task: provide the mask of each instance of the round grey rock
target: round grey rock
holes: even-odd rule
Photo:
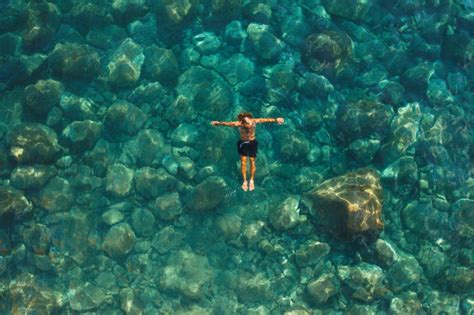
[[[296,226],[299,222],[299,198],[293,197],[289,197],[283,201],[282,204],[276,207],[271,211],[269,219],[274,228],[278,230],[283,231],[288,230]]]
[[[12,186],[19,189],[37,189],[41,188],[53,177],[57,174],[57,169],[53,166],[36,165],[34,166],[20,166],[14,169],[11,174],[10,178]]]
[[[84,151],[90,149],[95,145],[99,138],[102,130],[102,124],[94,121],[88,120],[83,121],[77,121],[73,122],[67,126],[63,131],[63,136],[67,144],[73,151],[78,152]]]
[[[74,191],[69,183],[66,179],[59,177],[53,177],[48,183],[45,187],[35,194],[33,196],[33,201],[35,205],[52,212],[65,211],[70,210],[74,203],[75,199]]]
[[[135,188],[138,194],[139,194],[146,199],[151,199],[155,198],[161,194],[172,191],[176,189],[178,183],[176,179],[162,168],[157,169],[149,167],[144,167],[136,172]]]
[[[102,244],[102,248],[109,256],[113,258],[122,257],[130,253],[134,246],[136,237],[134,232],[131,227],[128,223],[120,223],[111,227],[105,236]]]
[[[56,45],[52,53],[47,57],[51,68],[55,74],[61,77],[69,79],[73,78],[76,79],[93,79],[98,75],[100,68],[100,57],[94,48],[87,45],[71,43],[61,44],[62,43]]]
[[[169,85],[176,84],[178,77],[180,73],[177,58],[171,50],[164,49],[159,47],[155,45],[151,45],[144,50],[145,60],[143,66],[144,76],[150,80],[157,81],[165,85]]]
[[[332,274],[324,274],[319,277],[309,282],[307,287],[308,293],[312,301],[318,304],[325,304],[330,298],[338,293],[339,289],[339,285],[336,277]]]
[[[145,236],[143,237],[149,236],[153,234],[154,230],[155,217],[150,210],[143,208],[138,208],[133,211],[132,216],[132,226],[139,236]]]
[[[106,191],[118,197],[122,197],[127,196],[132,188],[132,186],[134,175],[134,171],[121,164],[117,163],[109,167],[107,171],[106,180]]]
[[[105,126],[110,132],[114,133],[123,134],[131,136],[135,135],[141,129],[144,124],[146,120],[146,114],[139,108],[127,102],[122,101],[118,101],[108,108],[105,118],[104,122]]]
[[[181,214],[183,210],[182,207],[179,195],[176,191],[171,193],[164,194],[156,199],[154,203],[155,214],[157,214],[161,219],[166,220],[172,220]]]
[[[24,91],[25,104],[26,108],[39,115],[43,115],[47,113],[54,106],[58,104],[62,93],[63,93],[63,86],[60,82],[53,80],[41,80],[36,83],[32,85],[27,86]]]
[[[32,210],[32,204],[24,195],[22,191],[6,186],[2,186],[4,187],[0,187],[0,218],[4,218],[9,216],[13,216],[15,218],[20,218],[25,215],[30,213]]]
[[[40,163],[50,163],[55,161],[58,157],[62,150],[58,143],[56,133],[48,127],[44,125],[33,123],[28,123],[26,124],[21,124],[14,127],[7,136],[10,154],[14,160],[21,164]]]

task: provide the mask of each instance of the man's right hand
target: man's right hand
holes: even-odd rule
[[[215,126],[220,122],[217,121],[211,121],[211,125]]]

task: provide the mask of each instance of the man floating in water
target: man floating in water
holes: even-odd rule
[[[254,177],[256,169],[255,163],[258,147],[258,143],[256,139],[256,123],[267,123],[271,122],[280,124],[280,125],[284,123],[284,118],[253,118],[252,114],[248,112],[243,112],[238,114],[237,121],[227,122],[211,121],[212,126],[222,126],[239,127],[240,139],[237,143],[237,147],[241,160],[241,171],[243,179],[242,189],[245,191],[249,190],[253,191],[255,187],[254,182]],[[247,157],[250,157],[250,180],[247,184]]]

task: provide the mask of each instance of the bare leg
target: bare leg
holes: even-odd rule
[[[255,163],[256,158],[254,157],[250,157],[250,173],[249,190],[252,191],[253,191],[255,187],[254,186],[254,178],[256,170],[256,166]]]
[[[243,179],[242,189],[245,191],[249,190],[248,189],[247,182],[247,156],[241,156],[241,171]]]

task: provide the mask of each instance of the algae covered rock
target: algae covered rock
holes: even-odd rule
[[[95,112],[96,106],[92,100],[87,98],[80,97],[70,93],[64,93],[61,97],[59,105],[62,110],[65,117],[75,121],[90,120],[95,120],[96,116]]]
[[[278,230],[288,230],[296,226],[299,222],[299,198],[291,197],[286,198],[281,204],[272,209],[269,219],[274,228]]]
[[[100,69],[100,56],[95,50],[95,49],[87,45],[69,43],[64,44],[57,44],[51,54],[49,55],[48,60],[51,68],[56,75],[64,78],[85,79],[92,79],[96,77]]]
[[[407,150],[416,143],[418,135],[421,116],[421,111],[419,103],[411,103],[398,109],[397,114],[390,124],[389,138],[387,139],[382,147],[384,161],[389,162],[393,161],[406,153]]]
[[[296,263],[299,267],[303,267],[315,265],[330,253],[330,247],[327,243],[316,241],[309,241],[304,244],[296,251],[295,255],[295,259]]]
[[[325,9],[331,14],[347,19],[356,21],[357,20],[364,20],[368,13],[372,2],[362,0],[358,0],[354,1],[350,0],[323,0],[322,3]]]
[[[401,219],[404,227],[419,235],[420,236],[435,240],[444,235],[449,231],[449,225],[448,214],[437,210],[428,202],[413,201],[407,204],[401,211]]]
[[[11,216],[15,218],[20,218],[25,215],[30,213],[32,210],[32,206],[31,202],[27,199],[21,191],[7,186],[2,186],[0,189],[0,217],[3,218]]]
[[[418,283],[423,271],[418,262],[414,257],[407,255],[402,255],[390,268],[387,273],[387,278],[390,284],[391,289],[395,292],[403,290],[413,284]]]
[[[221,234],[227,239],[234,239],[238,237],[240,232],[242,220],[239,216],[232,214],[224,214],[220,216],[215,220],[215,225],[220,234]]]
[[[362,169],[357,171],[345,174],[325,181],[320,185],[304,195],[304,199],[310,207],[311,213],[317,216],[320,222],[328,227],[331,232],[337,235],[345,237],[350,237],[360,233],[368,233],[378,235],[383,228],[382,213],[382,189],[379,177],[377,173],[370,169]]]
[[[127,223],[119,223],[119,224],[112,226],[105,236],[102,244],[102,248],[109,256],[113,258],[120,257],[124,256],[131,252],[135,244],[136,237],[134,232],[131,226]]]
[[[65,311],[65,302],[67,301],[67,297],[61,293],[53,290],[43,282],[38,280],[37,277],[29,273],[22,273],[15,278],[15,280],[11,281],[8,289],[9,289],[12,304],[10,312],[14,314],[18,314],[23,313],[26,309],[34,310],[39,313],[48,314],[60,313]]]
[[[154,81],[158,81],[165,85],[172,85],[176,83],[179,75],[179,66],[176,57],[173,52],[173,51],[162,48],[155,45],[151,45],[144,50],[145,59],[143,66],[144,76],[149,79]]]
[[[136,134],[140,130],[144,124],[146,119],[146,114],[139,108],[127,102],[123,101],[118,101],[108,108],[105,118],[104,123],[105,127],[110,131],[114,133],[123,134],[131,136]]]
[[[254,73],[255,68],[255,64],[250,60],[240,53],[236,54],[225,60],[218,66],[217,71],[225,78],[227,82],[233,86],[246,81],[251,78]]]
[[[349,151],[356,160],[361,164],[366,165],[370,163],[373,159],[376,153],[380,147],[380,140],[374,139],[357,139],[349,145]]]
[[[160,283],[161,288],[175,292],[188,299],[195,300],[202,298],[213,276],[212,270],[206,257],[187,250],[181,250],[171,255],[167,262],[167,266],[164,268]]]
[[[127,196],[132,188],[132,184],[134,176],[134,171],[121,164],[117,163],[110,166],[107,171],[106,180],[106,191],[118,197],[122,197]]]
[[[224,201],[226,192],[227,186],[226,182],[220,177],[214,176],[210,176],[202,182],[197,185],[185,198],[185,202],[188,208],[192,210],[199,211],[206,211],[211,210],[215,208]]]
[[[173,250],[177,250],[178,248],[182,247],[185,239],[185,234],[181,233],[171,226],[166,226],[166,227],[157,232],[153,238],[151,245],[157,252],[161,254],[165,254]]]
[[[414,314],[423,314],[422,304],[418,297],[416,293],[411,291],[406,292],[402,292],[399,296],[393,298],[390,303],[390,310],[391,314],[397,315]]]
[[[330,81],[326,77],[310,72],[306,72],[303,76],[299,78],[298,83],[298,89],[306,96],[310,98],[316,97],[325,98],[330,93],[334,91],[334,87]]]
[[[57,30],[60,24],[60,11],[55,4],[47,2],[30,2],[26,11],[26,22],[28,26],[22,34],[24,49],[30,52],[42,49],[50,45]]]
[[[43,187],[50,179],[56,175],[57,171],[55,167],[53,166],[35,165],[37,166],[20,166],[16,168],[12,171],[10,179],[13,186],[19,189],[38,189]]]
[[[73,151],[77,152],[84,151],[90,149],[95,145],[99,138],[100,134],[102,130],[102,124],[94,121],[88,120],[83,121],[77,121],[73,122],[67,126],[63,131],[63,136],[67,144]]]
[[[451,292],[456,293],[472,293],[474,289],[474,271],[472,266],[467,267],[463,266],[459,266],[451,265],[443,272],[442,277],[443,280],[440,282],[444,285],[446,284]]]
[[[135,189],[140,195],[146,199],[151,199],[155,198],[161,194],[175,190],[177,186],[177,180],[173,176],[168,173],[162,168],[157,169],[149,167],[145,167],[136,171],[135,180]]]
[[[69,285],[68,297],[70,306],[73,311],[82,312],[91,311],[98,308],[101,304],[105,302],[106,298],[106,294],[101,288],[94,285],[88,282],[82,283],[77,282],[79,281],[72,281]]]
[[[140,78],[141,72],[141,68],[144,62],[145,58],[143,53],[143,49],[129,38],[128,38],[122,42],[112,57],[111,60],[107,66],[108,72],[108,81],[111,86],[118,88],[134,87]]]
[[[310,150],[310,144],[302,132],[293,130],[284,130],[281,131],[277,140],[277,147],[280,154],[285,160],[300,160],[306,157]]]
[[[285,47],[285,43],[273,34],[269,25],[253,23],[250,23],[247,28],[248,38],[253,45],[256,53],[261,59],[269,61],[276,59]]]
[[[195,109],[199,111],[205,111],[212,115],[216,115],[226,111],[232,107],[234,103],[234,96],[230,87],[221,76],[210,70],[197,66],[193,66],[181,75],[178,80],[177,93],[187,97],[192,102]]]
[[[388,128],[394,114],[392,107],[377,101],[367,99],[363,99],[356,102],[349,102],[339,107],[338,111],[337,120],[338,127],[344,134],[345,138],[351,140],[355,140],[359,138],[366,137],[375,133],[384,133]]]
[[[139,236],[150,236],[153,234],[154,230],[155,217],[151,211],[145,208],[138,208],[133,211],[132,216],[132,225],[134,229]]]
[[[34,194],[33,199],[34,204],[52,212],[65,211],[69,210],[73,206],[75,199],[74,193],[72,187],[66,179],[59,177],[55,177],[50,180],[46,186],[36,193]]]
[[[345,284],[346,284],[350,291],[350,297],[356,300],[367,302],[371,302],[384,296],[388,293],[388,289],[385,287],[383,270],[377,266],[363,262],[353,267],[343,265],[339,266],[337,271],[339,279]]]
[[[157,198],[154,203],[155,214],[157,214],[161,219],[166,220],[172,220],[181,214],[183,210],[182,207],[179,195],[177,192],[173,192],[164,194]]]
[[[51,80],[41,80],[33,85],[29,85],[25,88],[24,92],[25,104],[26,108],[31,111],[38,115],[44,115],[49,112],[52,107],[58,104],[62,93],[63,93],[63,85],[59,81]]]
[[[175,24],[179,24],[188,18],[193,12],[200,1],[198,0],[187,0],[181,1],[167,0],[163,0],[158,10],[164,10],[168,19],[170,21]]]
[[[324,31],[323,32],[311,34],[306,38],[302,47],[302,59],[309,68],[318,73],[326,73],[334,75],[337,70],[337,65],[342,63],[347,62],[352,53],[352,40],[344,31]]]
[[[474,237],[474,200],[468,199],[460,199],[452,205],[452,215],[450,220],[452,221],[454,227],[454,231],[461,237],[470,238]]]
[[[221,45],[221,42],[219,38],[212,32],[206,32],[195,35],[193,38],[193,42],[196,48],[201,54],[206,55],[212,54],[217,52]]]
[[[192,123],[197,117],[197,111],[193,108],[191,100],[186,97],[182,95],[178,95],[174,101],[168,106],[165,113],[165,117],[168,122],[173,126],[177,126],[184,122],[188,123]]]
[[[56,160],[62,150],[57,141],[57,134],[51,129],[44,125],[33,123],[28,123],[15,126],[7,136],[10,147],[10,154],[16,162],[21,164],[40,163],[50,163]]]
[[[136,141],[137,149],[136,158],[138,166],[150,166],[157,163],[161,160],[162,155],[164,151],[164,146],[165,144],[163,136],[160,132],[154,129],[145,129],[139,131]]]
[[[271,289],[271,282],[264,274],[260,273],[253,275],[247,273],[242,275],[239,279],[238,290],[238,295],[239,299],[243,302],[253,302],[262,301],[270,299],[272,294]]]
[[[317,278],[310,281],[307,286],[307,290],[311,301],[317,304],[325,304],[332,297],[336,295],[339,291],[339,282],[334,274],[323,274]]]
[[[194,124],[182,123],[171,133],[171,138],[172,144],[179,147],[184,146],[193,146],[199,138],[199,130]]]
[[[289,98],[290,93],[292,92],[296,85],[296,77],[294,71],[294,66],[289,63],[287,64],[277,64],[266,69],[265,70],[263,75],[266,79],[266,84],[268,88],[266,95],[266,99],[269,103],[273,105],[284,104],[288,106]]]
[[[375,253],[377,258],[381,263],[382,266],[390,266],[399,259],[396,249],[394,245],[387,241],[382,239],[378,239],[375,243]]]

